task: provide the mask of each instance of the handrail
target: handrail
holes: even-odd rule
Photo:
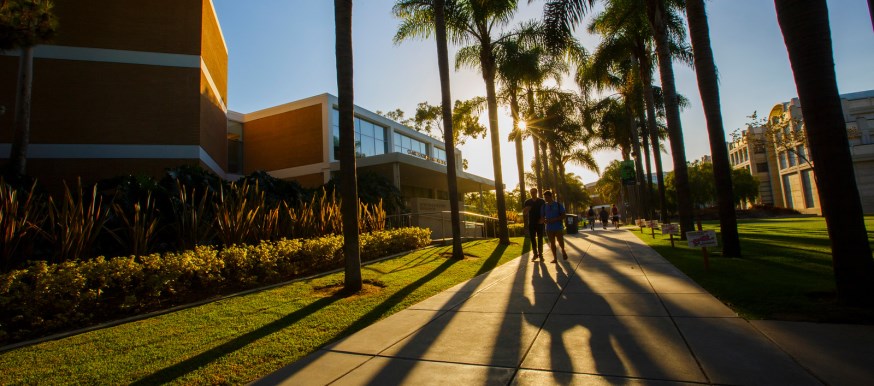
[[[413,220],[413,215],[420,219],[428,219],[440,221],[440,225],[441,235],[441,239],[446,240],[446,230],[445,228],[446,222],[451,221],[446,214],[451,214],[451,211],[434,211],[430,212],[407,213],[391,215],[386,216],[386,223],[390,222],[394,223],[396,218],[402,221],[402,226],[412,226]],[[498,218],[480,214],[475,212],[459,211],[461,217],[459,220],[461,224],[466,225],[474,224],[474,228],[480,228],[482,231],[482,237],[489,237],[489,235],[496,235]],[[470,221],[471,217],[473,221]]]

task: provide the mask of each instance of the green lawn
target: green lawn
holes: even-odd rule
[[[446,258],[447,247],[426,248],[401,257],[365,266],[362,271],[367,285],[362,293],[350,296],[341,292],[343,273],[329,275],[243,296],[233,297],[205,305],[131,323],[14,350],[0,354],[0,384],[241,384],[259,378],[312,352],[326,344],[348,335],[459,283],[486,272],[528,251],[530,245],[521,238],[512,238],[511,246],[498,246],[496,239],[465,243],[466,259],[462,261]]]
[[[874,310],[844,306],[836,302],[834,280],[828,235],[824,219],[817,217],[793,217],[785,218],[738,220],[743,258],[720,258],[718,247],[710,259],[710,272],[704,270],[703,257],[700,250],[688,248],[685,242],[676,242],[677,248],[671,248],[668,238],[657,231],[654,239],[649,230],[634,233],[713,294],[746,318],[828,322],[874,323]],[[874,233],[874,216],[866,216],[866,225],[869,232],[869,241]],[[719,231],[718,220],[703,223],[703,228]]]

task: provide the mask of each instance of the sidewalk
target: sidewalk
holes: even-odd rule
[[[528,254],[396,314],[254,383],[258,385],[467,385],[714,384],[739,385],[863,385],[874,379],[874,326],[848,326],[766,321],[748,322],[737,315],[626,230],[596,230],[566,237],[569,260],[553,264],[546,246],[546,262],[531,262]]]

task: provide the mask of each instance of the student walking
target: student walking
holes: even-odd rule
[[[618,209],[614,203],[611,210],[612,216],[612,222],[615,228],[618,229],[619,227],[619,213]]]
[[[606,207],[601,207],[601,209],[599,213],[599,216],[603,226],[603,229],[607,230],[607,226],[609,215],[606,209]]]
[[[544,225],[543,208],[545,204],[544,200],[538,197],[538,188],[530,189],[531,198],[525,201],[523,210],[523,214],[527,220],[527,227],[532,245],[533,255],[532,261],[536,261],[538,258],[543,262],[543,247]]]
[[[551,190],[544,193],[545,204],[543,208],[544,216],[546,224],[546,231],[553,257],[552,263],[556,263],[557,253],[555,243],[557,238],[561,251],[564,261],[568,259],[565,249],[563,234],[563,221],[566,214],[566,211],[562,204],[555,202]]]
[[[593,232],[594,230],[596,214],[592,206],[590,206],[587,213],[587,222]]]

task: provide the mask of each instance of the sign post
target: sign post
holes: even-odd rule
[[[701,248],[703,253],[705,269],[709,271],[709,255],[706,247],[716,247],[718,244],[715,231],[711,230],[706,231],[702,231],[700,222],[699,221],[698,226],[699,231],[691,231],[686,233],[688,242],[690,248]]]
[[[669,235],[672,248],[676,247],[675,246],[673,237],[675,234],[679,234],[679,229],[677,224],[672,224],[668,223],[666,224],[662,224],[661,226],[662,234],[667,234]]]
[[[650,220],[648,224],[651,229],[651,234],[652,238],[655,238],[654,232],[656,227],[660,226],[659,225],[657,220]]]

